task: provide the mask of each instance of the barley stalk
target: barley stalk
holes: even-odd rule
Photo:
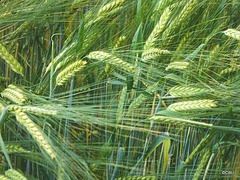
[[[23,112],[17,109],[18,110],[15,110],[16,117],[18,122],[25,127],[32,136],[37,142],[50,156],[53,160],[56,156],[56,155],[48,141],[44,136],[43,134],[44,134],[34,122]]]
[[[225,35],[229,36],[230,37],[235,39],[240,40],[240,31],[238,31],[234,29],[226,29],[228,30],[224,31]]]
[[[12,180],[27,180],[27,178],[25,177],[19,172],[13,169],[10,169],[5,172],[5,176],[11,179]]]
[[[171,104],[167,109],[173,111],[184,111],[188,110],[203,109],[207,109],[211,108],[216,107],[216,105],[214,101],[215,100],[206,99],[202,99],[204,100],[199,100],[187,101],[179,102]]]
[[[126,71],[131,73],[135,72],[135,70],[134,66],[133,66],[129,63],[122,60],[123,59],[118,58],[115,56],[111,54],[101,51],[94,51],[90,53],[87,57],[90,59],[94,59],[105,62],[122,69]]]
[[[75,75],[75,74],[83,69],[87,63],[86,61],[79,60],[75,62],[66,67],[63,71],[60,72],[56,78],[56,84],[59,85],[63,85],[70,77]]]
[[[24,70],[22,66],[15,58],[1,43],[0,45],[0,55],[10,66],[13,71],[23,76],[24,76]]]

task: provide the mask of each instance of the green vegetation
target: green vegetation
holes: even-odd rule
[[[236,0],[74,0],[67,1],[60,0],[0,0],[0,148],[0,179],[26,179],[71,180],[88,179],[125,180],[192,179],[196,180],[219,179],[240,179],[240,24],[240,2]]]

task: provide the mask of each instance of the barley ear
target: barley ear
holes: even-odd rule
[[[133,102],[130,105],[128,109],[128,113],[130,113],[135,110],[136,110],[145,102],[149,99],[149,97],[143,94],[141,94],[136,98],[135,98]],[[156,91],[157,88],[159,84],[159,82],[158,82],[153,85],[148,87],[146,90],[147,93],[151,94]]]
[[[202,178],[202,172],[203,172],[205,167],[207,164],[211,154],[211,152],[209,148],[208,148],[204,151],[202,152],[205,154],[203,154],[201,159],[199,160],[201,160],[196,170],[194,175],[193,180],[198,180]]]
[[[193,160],[193,158],[207,145],[212,139],[212,137],[209,133],[205,138],[201,140],[201,141],[197,146],[192,152],[189,157],[185,160],[185,165],[190,164]]]
[[[152,48],[148,50],[145,50],[142,55],[142,59],[146,61],[150,60],[154,60],[158,58],[162,55],[170,54],[170,51],[166,50],[164,50],[156,48]]]
[[[186,166],[190,164],[198,154],[199,152],[200,154],[201,150],[205,148],[212,139],[212,138],[211,134],[208,134],[205,138],[201,140],[201,141],[197,146],[191,153],[187,158],[184,163],[184,161],[182,161],[177,171],[179,173],[177,174],[182,173]]]
[[[170,105],[167,109],[173,111],[184,111],[188,110],[205,109],[209,109],[217,106],[214,101],[215,100],[206,99],[201,100],[187,101],[186,101],[174,103]]]
[[[28,106],[21,106],[13,105],[12,107],[11,105],[11,110],[16,111],[14,110],[19,110],[23,112],[38,114],[43,115],[57,115],[57,111],[56,110],[52,110],[50,106],[49,108],[47,107]]]
[[[23,90],[22,90],[16,86],[11,84],[11,85],[8,86],[5,90],[1,92],[1,96],[9,99],[17,104],[24,104],[27,99],[25,95],[24,94]]]
[[[169,7],[167,7],[164,11],[159,21],[156,25],[151,33],[148,38],[144,46],[144,50],[148,50],[154,47],[155,45],[155,41],[157,40],[157,36],[161,33],[162,33],[170,17],[171,13],[171,11]]]
[[[0,101],[0,110],[3,110],[5,107]]]
[[[15,153],[29,153],[32,151],[29,151],[20,146],[16,145],[5,145],[8,153],[10,154]]]
[[[80,60],[78,61],[77,61],[67,66],[64,70],[60,72],[56,78],[56,84],[58,85],[62,85],[71,77],[75,75],[75,74],[83,69],[87,63],[88,62]]]
[[[48,141],[43,134],[44,134],[40,129],[28,116],[28,115],[21,111],[17,109],[16,111],[15,109],[16,118],[19,123],[25,127],[35,140],[36,140],[40,147],[42,147],[49,155],[52,159],[56,158],[56,155]]]
[[[0,175],[0,179],[3,180],[12,180],[7,177],[3,175]]]
[[[205,91],[205,93],[209,91],[208,89],[194,87],[180,86],[176,86],[172,87],[169,91],[169,94],[170,92],[171,96],[178,97],[186,97],[201,94],[199,93],[204,93]]]
[[[177,69],[178,70],[186,69],[189,65],[189,62],[179,61],[174,61],[176,62],[171,62],[166,69],[167,70]]]
[[[240,68],[238,67],[229,67],[231,68],[227,68],[221,71],[220,75],[230,74],[235,72],[239,71]]]
[[[135,68],[130,63],[126,62],[119,58],[109,53],[108,53],[101,51],[94,51],[90,53],[87,57],[90,59],[95,59],[99,61],[102,61],[117,67],[122,69],[128,72],[133,73],[135,72]]]
[[[5,176],[11,179],[12,180],[27,180],[27,178],[22,174],[16,170],[12,169],[10,169],[5,172]]]
[[[124,42],[125,42],[126,38],[126,36],[120,36],[118,39],[118,40],[114,46],[114,51],[120,47],[121,47]]]
[[[119,7],[120,6],[126,1],[128,0],[113,0],[113,1],[107,4],[100,9],[99,8],[98,15],[100,15],[104,13],[108,12],[114,9],[115,8]]]
[[[181,125],[189,127],[196,127],[209,129],[213,130],[222,131],[230,133],[240,133],[240,132],[239,128],[230,127],[226,126],[219,126],[207,123],[201,122],[196,121],[187,119],[171,117],[163,116],[154,116],[149,119],[154,121],[164,123],[177,125]]]
[[[156,180],[156,177],[152,176],[130,176],[126,177],[117,178],[114,180]]]
[[[224,31],[224,34],[230,37],[235,39],[240,40],[240,31],[238,31],[234,29],[226,29],[228,30]]]
[[[117,124],[119,124],[122,118],[124,110],[124,104],[126,99],[127,93],[127,87],[124,87],[121,92],[119,102],[116,116]]]
[[[11,54],[10,53],[1,43],[0,45],[0,57],[2,57],[10,66],[13,71],[23,76],[24,76],[24,69],[22,65],[16,60],[18,59],[14,59],[16,58]]]

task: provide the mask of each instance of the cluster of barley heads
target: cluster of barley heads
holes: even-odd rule
[[[240,179],[240,150],[239,146],[240,134],[240,72],[240,2],[236,0],[125,0],[85,1],[77,0],[63,1],[49,0],[31,1],[3,0],[0,4],[0,154],[0,179],[70,179],[144,180],[171,179]]]

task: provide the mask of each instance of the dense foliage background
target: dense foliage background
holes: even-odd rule
[[[139,180],[170,179],[239,179],[240,164],[240,77],[240,2],[236,0],[68,0],[0,0],[0,109],[1,179],[104,179],[112,180],[117,179]]]

